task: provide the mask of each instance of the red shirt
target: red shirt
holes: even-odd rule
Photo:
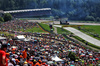
[[[7,64],[6,55],[5,51],[1,50],[0,51],[0,66],[9,66]],[[6,57],[5,58],[6,65],[3,65],[2,62],[2,57]]]

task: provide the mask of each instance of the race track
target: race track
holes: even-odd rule
[[[74,28],[70,27],[65,27],[63,28],[73,33],[77,36],[83,39],[88,42],[98,46],[100,46],[100,41],[84,33]],[[56,27],[62,27],[59,25],[53,25]]]

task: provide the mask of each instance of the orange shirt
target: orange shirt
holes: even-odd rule
[[[24,49],[23,54],[23,58],[27,58],[27,53]]]
[[[40,66],[42,65],[38,62],[33,66],[38,66],[36,65]]]

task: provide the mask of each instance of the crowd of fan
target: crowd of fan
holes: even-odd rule
[[[99,64],[100,58],[100,53],[96,52],[92,50],[87,49],[79,44],[76,43],[64,38],[62,35],[57,34],[41,33],[32,33],[24,35],[26,38],[31,39],[27,41],[15,39],[14,38],[10,38],[5,40],[1,40],[0,43],[1,48],[0,51],[0,65],[3,66],[87,66],[91,64],[94,66],[98,64]],[[31,23],[25,24],[28,22],[22,22],[24,21],[17,22],[17,21],[15,22],[11,22],[5,23],[0,26],[1,30],[4,30],[5,29],[9,31],[11,29],[13,30],[21,28],[25,29],[28,28],[32,28],[35,23]],[[76,53],[75,54],[75,56],[78,58],[74,60],[73,60],[68,56],[70,52]],[[55,59],[54,61],[55,56],[56,57],[60,58],[60,60]],[[5,60],[7,61],[4,61]]]
[[[25,20],[13,20],[15,21],[10,21],[0,24],[0,30],[5,31],[18,31],[27,29],[32,28],[35,26],[36,26],[36,25],[35,21],[34,23],[32,22],[28,22],[27,20],[23,21]]]
[[[78,44],[75,43],[67,40],[61,35],[57,34],[45,34],[35,33],[33,34],[34,38],[33,38],[31,34],[30,38],[31,36],[31,40],[30,41],[14,40],[16,39],[12,40],[13,39],[7,40],[7,46],[8,44],[6,52],[7,62],[5,62],[9,65],[8,66],[12,65],[12,66],[16,65],[14,66],[71,66],[69,65],[76,66],[80,66],[78,65],[83,66],[81,65],[86,66],[90,64],[93,64],[94,66],[99,63],[98,62],[100,59],[100,54],[96,52],[92,51],[88,49],[86,49]],[[69,52],[74,52],[79,59],[77,59],[73,60],[68,57]],[[53,60],[52,57],[55,57],[56,56],[63,60],[64,61],[61,61]],[[2,43],[5,43],[3,40]]]

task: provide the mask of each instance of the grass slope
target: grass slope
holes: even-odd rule
[[[45,32],[40,29],[41,28],[34,27],[33,28],[25,30],[25,32]]]
[[[100,26],[98,25],[99,26],[95,25],[86,25],[82,26],[83,28],[92,29],[94,30],[90,32],[92,32],[100,34],[100,33],[99,29],[100,31]]]
[[[91,36],[91,37],[93,37],[97,39],[100,40],[100,38],[99,37],[95,37],[92,34],[98,34],[100,36],[100,26],[99,25],[97,26],[97,25],[84,25],[84,26],[81,26],[81,29],[84,29],[84,30],[79,30]],[[93,33],[91,34],[91,33]],[[85,30],[85,31],[84,31]]]
[[[51,31],[50,27],[49,26],[49,25],[41,23],[39,24],[46,30]],[[54,28],[53,29],[54,31]]]
[[[67,35],[71,33],[71,32],[68,31],[64,29],[62,29],[58,27],[57,28],[57,33],[60,34],[67,34]]]

